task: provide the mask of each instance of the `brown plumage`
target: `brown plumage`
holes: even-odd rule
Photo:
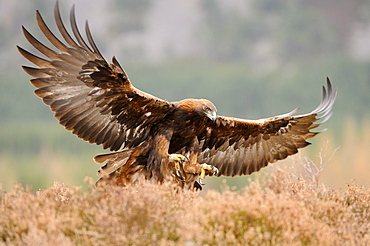
[[[73,7],[70,14],[73,37],[66,30],[60,16],[57,3],[54,10],[56,25],[64,41],[57,38],[48,28],[38,11],[36,15],[37,22],[41,30],[57,51],[50,49],[36,39],[23,27],[24,36],[35,48],[47,58],[41,58],[19,47],[20,53],[38,68],[23,66],[24,70],[34,78],[30,82],[38,89],[34,92],[53,111],[60,124],[84,140],[118,152],[96,156],[95,161],[99,163],[106,163],[99,172],[100,179],[99,184],[109,183],[119,185],[123,185],[134,182],[140,177],[159,181],[172,180],[186,187],[200,187],[196,180],[212,174],[231,176],[249,174],[259,170],[269,163],[286,158],[309,144],[306,140],[318,134],[310,131],[319,125],[316,120],[321,119],[321,123],[327,120],[336,97],[336,90],[332,90],[331,82],[327,78],[327,88],[323,87],[323,98],[319,106],[309,114],[293,116],[298,109],[283,115],[257,120],[247,120],[221,116],[216,116],[216,107],[207,99],[187,99],[176,102],[169,102],[143,92],[133,87],[126,73],[113,56],[111,65],[104,59],[93,40],[87,22],[86,27],[87,43],[82,37],[77,27]]]

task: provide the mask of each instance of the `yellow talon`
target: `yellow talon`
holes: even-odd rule
[[[178,162],[176,161],[174,165],[175,165],[175,169],[178,171],[180,171],[180,162]]]
[[[190,160],[186,157],[180,154],[170,154],[169,156],[169,160],[172,164],[173,162],[176,163],[180,163],[185,161],[189,161]]]
[[[205,177],[207,173],[211,176],[217,174],[218,172],[218,168],[215,167],[211,165],[206,164],[202,164],[202,166],[200,176],[199,183],[203,185],[203,182],[202,181]]]
[[[180,170],[181,166],[180,168],[180,162],[175,162],[175,173],[177,177],[182,178],[180,171],[181,169]]]
[[[203,180],[205,177],[205,172],[206,174],[205,169],[205,168],[202,167],[200,175],[200,178]]]

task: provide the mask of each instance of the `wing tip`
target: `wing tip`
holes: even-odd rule
[[[329,78],[330,77],[326,77],[326,86],[322,86],[322,99],[320,103],[310,114],[316,114],[318,115],[318,119],[323,119],[321,123],[325,122],[326,121],[331,117],[332,113],[332,111],[331,111],[336,100],[337,94],[337,89],[333,89],[332,84]]]

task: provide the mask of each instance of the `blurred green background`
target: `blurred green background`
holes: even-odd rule
[[[108,61],[114,54],[129,75],[134,86],[149,93],[171,101],[186,98],[207,98],[214,102],[220,115],[256,119],[285,113],[300,105],[302,114],[315,108],[321,99],[321,89],[327,75],[339,92],[333,117],[321,127],[329,129],[312,140],[314,144],[298,156],[272,165],[263,171],[269,173],[279,166],[293,167],[297,171],[295,164],[308,156],[318,165],[327,163],[320,175],[321,181],[330,186],[343,187],[354,178],[360,184],[370,185],[370,167],[369,141],[370,137],[369,113],[370,103],[370,2],[362,0],[345,1],[339,0],[243,0],[189,0],[185,1],[155,0],[136,1],[132,0],[59,0],[61,11],[67,26],[70,7],[75,3],[77,20],[83,30],[84,20],[88,19],[95,41]],[[21,70],[21,65],[31,65],[17,51],[15,45],[19,45],[31,51],[35,51],[26,41],[22,34],[21,25],[25,25],[30,32],[44,41],[35,21],[35,10],[39,9],[52,30],[56,30],[53,17],[54,0],[15,1],[0,1],[0,182],[6,190],[16,183],[31,184],[34,190],[50,186],[55,180],[70,185],[83,185],[85,175],[95,178],[99,166],[92,162],[93,156],[104,152],[100,147],[84,142],[61,127],[53,117],[51,112],[33,93],[34,88],[27,82],[30,78]],[[228,184],[240,187],[248,183],[249,177],[227,179]],[[209,188],[219,187],[223,178],[206,179]]]

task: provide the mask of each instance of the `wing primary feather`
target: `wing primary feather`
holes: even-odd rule
[[[313,109],[312,113],[319,113],[323,116],[325,116],[328,111],[330,111],[334,103],[336,98],[337,90],[333,91],[331,83],[328,77],[327,79],[327,90],[324,85],[323,88],[323,93],[321,102],[318,107],[314,110]]]
[[[330,114],[332,107],[335,101],[336,95],[336,90],[332,95],[332,96],[328,98],[327,103],[320,113],[320,117],[324,117],[329,114]]]
[[[52,66],[58,69],[72,74],[77,73],[78,73],[80,69],[74,65],[64,61],[58,60],[52,60],[50,63]]]
[[[75,14],[75,5],[73,5],[70,13],[70,17],[71,27],[75,37],[80,45],[86,49],[91,52],[93,52],[89,46],[86,43],[83,39],[81,35],[77,26]]]
[[[58,77],[57,72],[55,69],[51,68],[37,68],[26,66],[22,66],[23,70],[28,74],[33,77],[38,79],[32,79],[31,82],[31,84],[33,80],[36,80],[46,78],[50,78],[50,76],[54,76]],[[47,85],[52,84],[51,80],[49,83],[47,82],[42,81],[43,86]],[[43,87],[41,86],[37,86],[34,84],[37,88]]]
[[[323,86],[322,89],[322,99],[320,103],[310,114],[317,114],[319,113],[326,107],[327,103],[327,92],[325,86]]]
[[[332,86],[330,82],[329,78],[327,78],[327,92],[323,86],[323,97],[322,102],[318,108],[312,112],[318,114],[320,118],[321,118],[320,123],[321,124],[325,122],[330,118],[332,114],[331,110],[335,101],[337,94],[337,90],[334,90],[333,92]]]
[[[63,23],[60,13],[59,7],[59,3],[57,1],[54,8],[54,13],[56,24],[58,28],[59,31],[63,37],[66,42],[71,46],[75,48],[77,48],[79,47],[77,43],[75,42],[66,29]]]
[[[96,54],[102,58],[103,58],[103,56],[97,47],[97,46],[94,41],[92,37],[88,22],[86,19],[85,29],[86,35],[86,36],[91,46]]]
[[[39,11],[36,11],[36,18],[38,25],[40,29],[48,40],[60,51],[68,53],[68,47],[55,36],[50,30],[44,21]]]
[[[300,107],[297,107],[288,113],[280,115],[273,117],[271,118],[274,119],[280,119],[285,118],[291,116],[295,114],[299,111]]]
[[[23,33],[24,35],[31,45],[39,51],[46,56],[51,59],[56,59],[58,56],[58,54],[54,51],[51,49],[47,47],[39,41],[23,26],[22,27]]]
[[[17,47],[19,51],[24,57],[37,66],[43,68],[47,67],[51,67],[51,65],[49,61],[38,56],[34,55],[26,50],[22,48],[19,46],[17,46]]]
[[[331,95],[332,93],[332,87],[329,77],[327,77],[327,82],[326,80],[328,89],[328,94]]]

